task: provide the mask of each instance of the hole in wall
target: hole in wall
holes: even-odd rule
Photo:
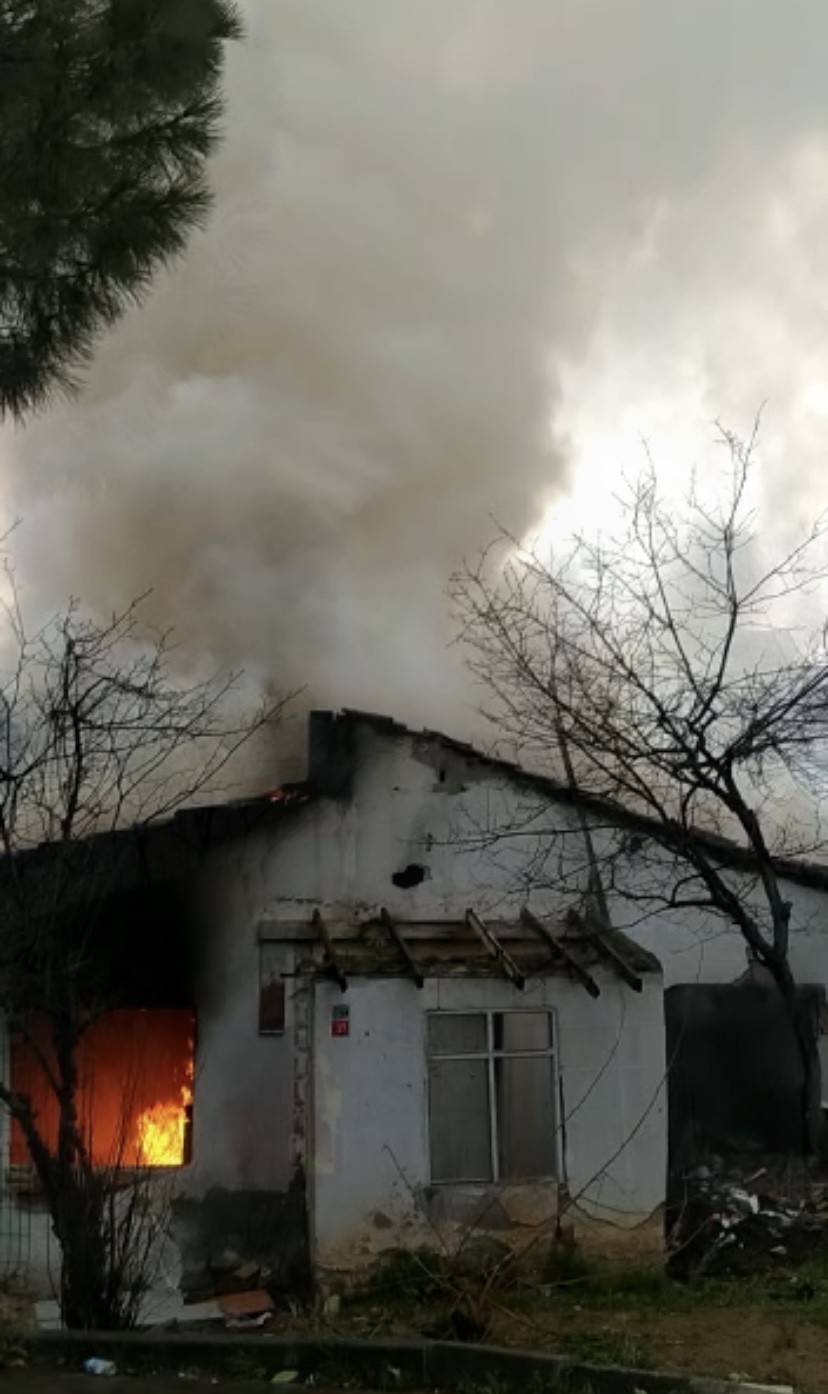
[[[411,889],[421,884],[430,877],[430,870],[423,865],[411,863],[400,871],[394,873],[391,878],[393,885],[400,889]]]

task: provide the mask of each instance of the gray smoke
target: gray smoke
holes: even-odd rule
[[[609,427],[627,398],[665,402],[689,392],[690,413],[741,412],[776,392],[786,424],[802,384],[791,382],[791,341],[822,353],[828,286],[825,46],[828,10],[817,0],[460,0],[247,0],[248,40],[230,56],[228,140],[215,165],[216,214],[182,261],[102,344],[83,394],[6,441],[6,510],[25,519],[15,547],[27,600],[49,610],[71,591],[102,611],[152,587],[156,618],[175,627],[192,659],[245,664],[257,682],[283,688],[305,683],[313,701],[388,709],[406,719],[456,727],[464,722],[465,688],[443,596],[448,572],[492,534],[492,517],[519,533],[570,480],[571,444],[595,405]]]

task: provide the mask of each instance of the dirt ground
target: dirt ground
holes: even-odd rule
[[[545,1318],[535,1313],[530,1320],[522,1315],[497,1315],[490,1337],[494,1343],[547,1348],[569,1353],[580,1359],[726,1378],[736,1375],[761,1383],[791,1384],[808,1394],[828,1394],[828,1324],[809,1319],[805,1312],[772,1314],[765,1309],[728,1307],[684,1312],[627,1311],[567,1312]]]
[[[484,1340],[492,1344],[558,1352],[580,1362],[662,1370],[793,1386],[804,1394],[828,1394],[828,1269],[823,1265],[808,1276],[804,1294],[801,1274],[712,1283],[698,1287],[670,1283],[658,1269],[612,1270],[554,1284],[532,1283],[489,1296]],[[360,1298],[346,1297],[328,1314],[275,1313],[269,1329],[282,1334],[370,1338],[451,1336],[446,1290],[411,1291],[412,1270],[403,1273],[404,1290],[387,1283]],[[98,1382],[70,1371],[35,1367],[0,1370],[0,1394],[86,1394]],[[184,1386],[178,1372],[130,1379],[108,1379],[103,1387],[110,1394],[182,1394],[206,1394],[216,1384],[189,1379]],[[242,1394],[250,1369],[240,1370],[232,1385],[235,1394]],[[342,1383],[342,1371],[330,1371],[330,1384]]]
[[[768,1384],[793,1385],[804,1394],[828,1394],[828,1267],[824,1258],[815,1270],[684,1286],[666,1279],[661,1267],[597,1270],[587,1276],[550,1285],[526,1283],[514,1290],[489,1294],[485,1308],[486,1329],[481,1339],[491,1344],[557,1352],[580,1362],[689,1373]],[[434,1292],[401,1301],[381,1290],[374,1301],[345,1303],[330,1324],[330,1334],[361,1337],[414,1336],[447,1337],[445,1291],[436,1302]]]

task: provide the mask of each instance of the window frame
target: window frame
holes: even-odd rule
[[[426,1108],[430,1184],[436,1186],[478,1185],[528,1185],[556,1182],[560,1180],[561,1166],[559,1114],[560,1110],[560,1086],[557,1017],[553,1009],[545,1005],[541,1007],[516,1007],[430,1009],[425,1012]],[[430,1072],[433,1061],[480,1060],[485,1061],[488,1098],[490,1176],[486,1181],[479,1178],[457,1178],[438,1180],[433,1177],[433,1164]],[[500,1177],[499,1118],[497,1102],[496,1060],[548,1059],[551,1073],[551,1101],[554,1112],[554,1171],[540,1175],[504,1179]],[[430,1048],[428,1038],[429,1022],[433,1017],[459,1017],[482,1016],[486,1023],[486,1050],[435,1052]],[[549,1023],[549,1047],[543,1050],[516,1049],[512,1050],[496,1049],[494,1021],[497,1016],[546,1015]]]

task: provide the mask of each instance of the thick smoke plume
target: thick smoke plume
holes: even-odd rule
[[[446,727],[463,725],[466,696],[443,596],[448,572],[492,534],[492,517],[518,533],[571,481],[572,451],[600,411],[609,440],[626,395],[669,414],[670,399],[688,393],[690,417],[752,406],[780,386],[788,411],[792,311],[812,353],[824,320],[828,222],[821,155],[828,103],[824,61],[828,16],[820,0],[405,0],[246,0],[247,41],[230,55],[228,140],[215,165],[216,213],[185,259],[102,344],[83,394],[6,441],[6,510],[25,520],[15,542],[23,588],[36,608],[51,609],[70,591],[104,610],[152,587],[157,619],[175,626],[192,657],[245,665],[259,682],[283,688],[305,683],[315,703],[365,705]],[[764,345],[755,317],[767,304],[777,331]],[[822,228],[821,242],[804,227],[802,209]]]

